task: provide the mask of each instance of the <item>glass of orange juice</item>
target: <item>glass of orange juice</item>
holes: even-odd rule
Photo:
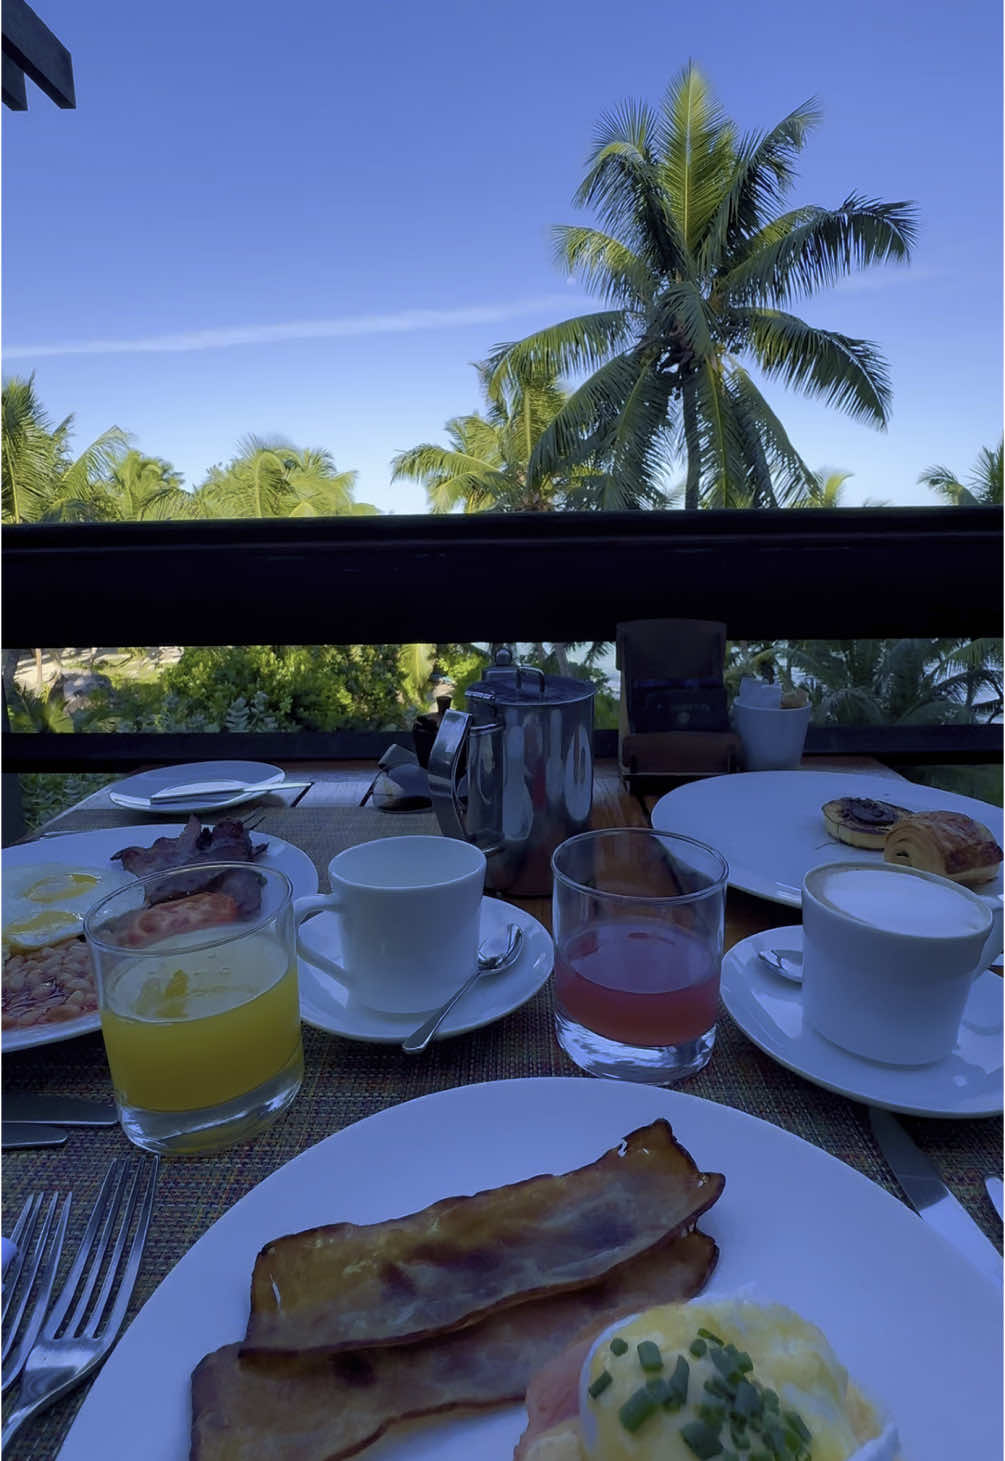
[[[169,1154],[194,1153],[232,1144],[256,1135],[290,1105],[302,1083],[303,1065],[291,884],[282,872],[245,863],[221,863],[174,869],[145,876],[106,897],[91,909],[83,922],[96,974],[102,1031],[121,1124],[131,1142],[148,1150]]]
[[[554,1003],[557,1041],[575,1063],[592,1074],[660,1085],[674,1084],[705,1066],[714,1046],[723,946],[727,863],[716,850],[691,838],[639,828],[617,828],[585,832],[562,842],[553,855]]]

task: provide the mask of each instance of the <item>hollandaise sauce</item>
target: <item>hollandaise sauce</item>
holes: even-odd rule
[[[119,966],[108,977],[101,1018],[106,1051],[117,1096],[123,1105],[148,1111],[181,1112],[217,1106],[251,1092],[277,1076],[300,1051],[300,1028],[297,973],[279,939],[265,931],[189,952],[184,945],[205,943],[205,931],[172,938],[171,951],[158,958],[155,950]]]
[[[582,1376],[581,1409],[587,1456],[612,1461],[712,1461],[841,1461],[857,1452],[862,1441],[849,1399],[847,1375],[819,1330],[782,1306],[731,1305],[667,1306],[653,1309],[607,1332],[594,1346]],[[877,1435],[881,1425],[861,1396],[866,1434]]]

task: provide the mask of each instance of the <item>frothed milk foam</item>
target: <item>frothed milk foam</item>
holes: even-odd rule
[[[872,927],[899,934],[912,934],[927,938],[954,937],[980,931],[986,922],[983,910],[965,894],[927,879],[878,868],[840,867],[831,866],[812,879],[812,892],[821,902]]]

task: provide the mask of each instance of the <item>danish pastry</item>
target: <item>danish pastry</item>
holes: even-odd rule
[[[828,832],[837,839],[854,846],[877,850],[882,850],[888,832],[899,820],[910,815],[908,810],[897,805],[867,798],[841,797],[825,803],[822,810]]]
[[[961,813],[939,810],[909,814],[895,823],[885,838],[884,861],[930,872],[963,884],[972,885],[987,882],[996,875],[1003,858],[1003,852],[986,826]]]

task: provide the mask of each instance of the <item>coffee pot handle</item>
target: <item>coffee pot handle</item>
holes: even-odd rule
[[[462,840],[469,840],[465,825],[465,808],[458,789],[460,758],[468,739],[471,722],[471,714],[450,709],[445,712],[430,754],[427,769],[430,796],[443,834]]]

